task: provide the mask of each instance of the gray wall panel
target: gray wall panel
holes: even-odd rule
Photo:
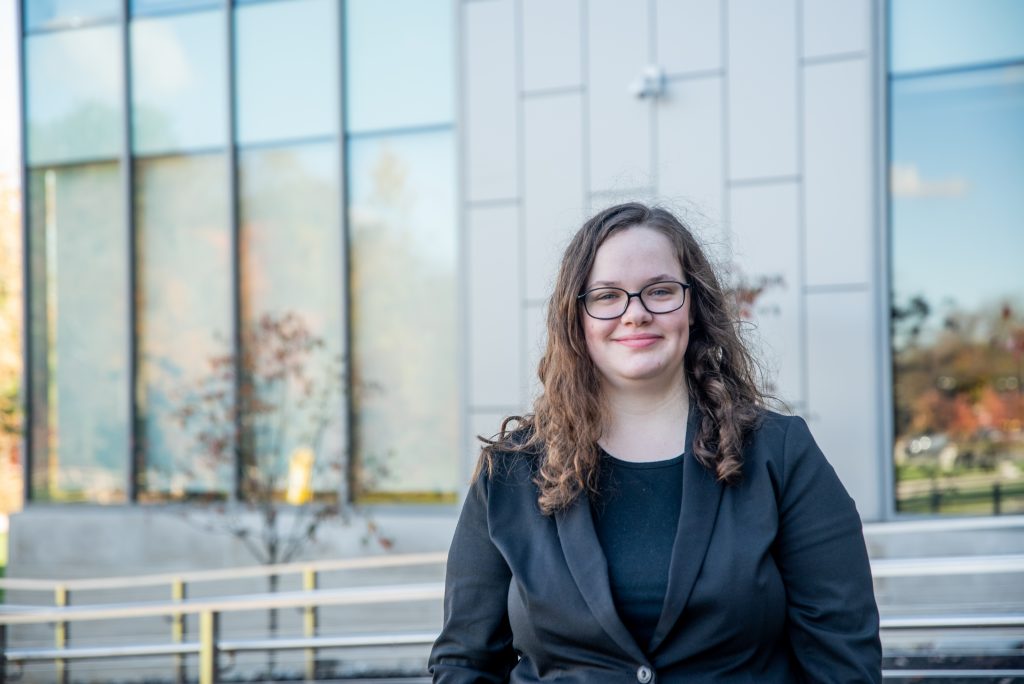
[[[590,180],[590,190],[596,192],[646,187],[651,184],[651,102],[635,97],[628,88],[641,74],[650,59],[648,3],[628,2],[624,0],[592,0],[588,8],[588,93]]]
[[[756,282],[761,278],[781,277],[783,284],[766,288],[755,304],[753,314],[754,329],[749,336],[769,379],[775,384],[777,396],[793,405],[801,404],[804,399],[804,347],[801,331],[802,286],[800,268],[799,198],[797,182],[735,188],[730,192],[731,212],[731,227],[734,235],[736,264],[748,282]]]
[[[873,326],[867,323],[873,320],[873,298],[867,290],[813,293],[807,296],[808,356],[809,389],[808,394],[809,423],[816,439],[856,502],[863,519],[876,520],[882,516],[879,484],[882,480],[877,438],[879,414],[874,402],[876,396],[877,368]]]
[[[658,192],[661,198],[675,206],[689,207],[705,217],[704,223],[717,224],[722,221],[724,176],[722,106],[722,78],[714,77],[670,82],[658,105]]]
[[[869,49],[870,39],[869,29],[871,12],[869,0],[802,0],[803,49],[803,57],[814,58],[840,54],[865,51]]]
[[[463,81],[465,166],[466,200],[473,201],[513,198],[518,195],[517,141],[518,137],[518,96],[514,8],[513,0],[493,0],[463,5]]]
[[[831,285],[869,282],[872,269],[873,222],[872,183],[872,145],[870,129],[871,108],[866,59],[857,59],[805,67],[804,95],[804,148],[805,204],[807,231],[807,277],[809,285]]]
[[[467,212],[467,218],[469,361],[469,406],[518,405],[521,401],[520,379],[522,358],[520,344],[522,334],[521,301],[521,262],[519,232],[519,207],[512,205],[471,208]]]
[[[585,201],[582,128],[582,95],[577,92],[524,99],[523,103],[524,169],[524,190],[526,297],[533,300],[546,298],[551,292],[560,255],[572,234],[583,222]]]
[[[798,171],[797,154],[797,67],[796,8],[794,0],[731,0],[728,4],[728,98],[729,174],[731,179],[745,179],[796,175]]]
[[[692,72],[712,70],[721,68],[721,33],[720,22],[722,3],[718,0],[656,0],[656,9],[658,62],[668,74],[684,74]]]
[[[523,86],[525,91],[572,87],[579,87],[582,83],[582,55],[581,51],[582,23],[581,0],[522,0]]]

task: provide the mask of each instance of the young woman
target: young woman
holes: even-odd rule
[[[859,517],[852,501],[813,440],[803,420],[769,411],[717,276],[690,231],[668,211],[633,203],[610,207],[584,224],[566,250],[549,307],[547,348],[538,371],[544,388],[531,413],[486,445],[452,543],[447,569],[444,628],[430,655],[434,682],[710,683],[881,682],[878,616]]]

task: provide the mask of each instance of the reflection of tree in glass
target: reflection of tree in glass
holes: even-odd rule
[[[892,312],[893,326],[896,457],[899,481],[936,477],[940,473],[967,476],[971,473],[993,473],[994,482],[1019,479],[1024,467],[1024,401],[1022,397],[1021,356],[1024,349],[1024,322],[1020,306],[1006,301],[973,310],[963,310],[950,303],[943,315],[934,320],[935,308],[920,295],[901,303],[895,303]]]
[[[21,265],[17,255],[20,254],[20,227],[19,194],[13,182],[0,175],[0,515],[20,510],[23,490],[19,446],[21,431],[20,394],[21,376]]]
[[[216,523],[218,529],[235,535],[261,563],[288,562],[315,536],[319,524],[335,516],[347,523],[353,511],[345,507],[345,492],[323,490],[312,483],[302,497],[309,505],[290,507],[286,495],[289,477],[295,477],[291,444],[299,444],[313,453],[313,475],[330,473],[332,483],[340,480],[337,474],[346,470],[347,458],[342,449],[324,449],[324,432],[341,417],[337,411],[344,381],[341,357],[327,352],[323,339],[311,333],[304,320],[294,313],[264,316],[243,331],[241,357],[227,353],[209,358],[209,372],[197,382],[182,388],[173,416],[194,447],[191,454],[182,455],[178,466],[186,471],[196,467],[237,467],[240,507],[218,506],[215,510],[224,517]],[[294,514],[287,529],[281,528],[281,512],[286,506]],[[243,514],[256,511],[259,521],[254,527]]]

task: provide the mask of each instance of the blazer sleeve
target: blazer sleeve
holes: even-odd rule
[[[853,502],[813,439],[803,418],[792,418],[785,433],[778,537],[776,541],[776,560],[786,587],[787,603],[787,627],[790,644],[805,681],[817,683],[881,683],[881,647],[879,637],[879,619],[860,519]]]
[[[504,558],[490,538],[487,513],[489,490],[488,478],[482,473],[468,492],[456,529],[448,556],[444,604],[444,624],[440,635],[432,648],[429,660],[429,668],[435,683],[458,684],[473,682],[506,682],[517,657],[512,645],[512,635],[507,613],[507,600],[511,572]]]

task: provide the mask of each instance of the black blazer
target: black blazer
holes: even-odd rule
[[[616,614],[604,557],[585,497],[553,517],[540,514],[533,477],[535,456],[500,454],[493,476],[479,478],[468,493],[452,544],[447,567],[444,626],[429,659],[434,682],[548,682],[601,684],[606,682],[861,683],[882,681],[879,622],[860,519],[852,501],[813,440],[803,419],[767,412],[744,450],[743,480],[737,485],[723,486],[693,457],[685,459],[682,504],[662,614],[647,652],[638,645]],[[691,455],[696,414],[690,416]]]

